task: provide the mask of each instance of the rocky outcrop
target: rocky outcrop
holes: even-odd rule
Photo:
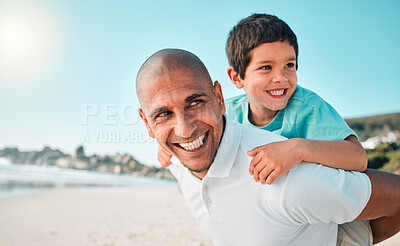
[[[131,174],[137,176],[144,176],[153,177],[161,179],[174,179],[171,173],[166,168],[149,167],[140,163],[132,156],[128,154],[121,155],[103,156],[98,155],[86,156],[84,150],[83,146],[79,146],[73,155],[65,154],[59,150],[46,147],[40,151],[21,151],[17,148],[6,148],[0,151],[0,156],[9,159],[11,163],[18,164],[51,165],[57,166],[63,168],[68,168],[86,170],[91,170],[101,172],[109,172],[119,174]]]

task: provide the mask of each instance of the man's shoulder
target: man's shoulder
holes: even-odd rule
[[[249,151],[251,147],[252,148],[270,143],[275,142],[287,140],[287,138],[276,133],[261,129],[235,122],[231,123],[236,127],[240,128],[241,134],[240,144],[241,146],[249,148]]]

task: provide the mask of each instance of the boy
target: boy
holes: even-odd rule
[[[237,88],[244,88],[246,95],[237,96],[226,101],[227,114],[232,120],[277,133],[290,139],[289,140],[273,144],[261,146],[249,151],[249,155],[254,156],[250,166],[250,171],[256,181],[269,184],[302,161],[312,162],[346,170],[365,171],[367,164],[367,158],[364,150],[353,132],[335,110],[316,94],[297,85],[296,71],[298,66],[298,46],[296,36],[287,24],[275,16],[262,14],[254,14],[240,21],[230,32],[226,46],[226,51],[230,65],[227,72],[231,80]]]
[[[238,89],[244,88],[246,95],[237,96],[226,100],[227,114],[232,120],[277,133],[290,139],[289,140],[258,147],[248,152],[249,156],[254,156],[249,170],[255,181],[269,184],[302,161],[322,164],[327,166],[346,170],[365,171],[367,164],[366,153],[354,133],[335,110],[316,94],[297,85],[297,66],[298,46],[296,36],[287,24],[275,16],[262,14],[254,14],[242,20],[230,31],[226,46],[226,51],[230,66],[227,71],[231,80]],[[159,148],[158,159],[163,166],[168,166],[171,156]]]
[[[274,180],[288,171],[302,161],[312,162],[346,170],[365,171],[367,164],[366,153],[354,133],[335,110],[316,94],[297,85],[298,51],[297,37],[286,23],[275,16],[262,14],[254,14],[242,20],[230,31],[226,46],[226,51],[230,66],[227,71],[232,82],[239,89],[244,88],[246,95],[237,96],[226,100],[226,113],[232,120],[277,133],[290,139],[289,140],[260,146],[247,153],[254,157],[250,164],[249,173],[253,175],[256,182],[271,184]],[[368,245],[372,243],[370,227],[368,221],[356,222],[343,224],[338,227],[338,238],[337,245],[347,245],[356,242],[361,245]]]

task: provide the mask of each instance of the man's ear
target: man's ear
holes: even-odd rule
[[[214,86],[214,93],[216,96],[218,100],[219,106],[222,114],[224,114],[226,109],[225,107],[224,100],[222,92],[222,90],[221,86],[218,81],[215,81]]]
[[[141,118],[144,122],[146,126],[148,133],[151,138],[155,138],[155,136],[148,122],[145,114],[141,108],[139,108],[138,111]]]
[[[243,82],[240,76],[234,69],[231,65],[227,70],[228,75],[233,84],[239,89],[243,88]]]

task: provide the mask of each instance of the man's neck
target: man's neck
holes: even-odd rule
[[[201,180],[205,177],[211,167],[212,163],[213,163],[215,158],[218,153],[219,145],[220,147],[223,137],[223,136],[225,132],[226,124],[226,120],[224,115],[222,115],[223,120],[221,124],[222,124],[221,130],[222,128],[221,135],[218,147],[215,154],[214,158],[208,169],[202,172],[195,172],[191,171],[192,174]]]

